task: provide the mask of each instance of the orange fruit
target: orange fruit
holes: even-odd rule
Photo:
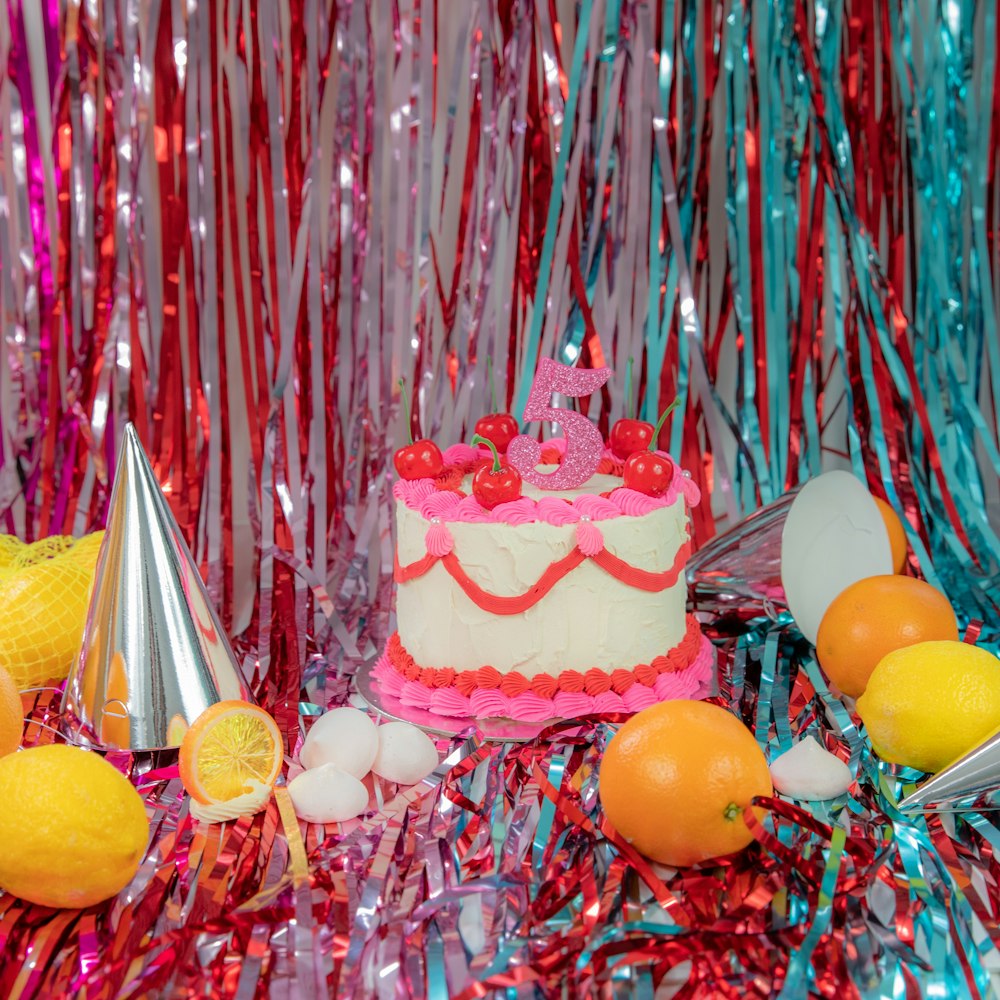
[[[878,497],[873,496],[886,527],[889,538],[893,568],[893,572],[897,574],[901,573],[905,565],[908,546],[906,534],[901,520],[894,509],[885,501]]]
[[[272,787],[283,765],[283,746],[280,732],[273,718],[261,708],[239,699],[216,703],[204,711],[184,733],[179,756],[179,773],[184,787],[195,800],[204,805],[227,801],[252,791],[251,779]]]
[[[743,820],[744,810],[754,796],[769,796],[773,790],[766,758],[749,730],[735,716],[715,705],[701,701],[677,700],[657,704],[640,712],[623,725],[607,747],[599,772],[599,794],[606,816],[621,835],[649,859],[672,866],[687,866],[740,851],[754,838]]]
[[[0,758],[17,750],[20,746],[23,734],[23,709],[20,696],[16,685],[8,672],[0,666]]]
[[[898,575],[882,575],[865,578],[853,584],[840,593],[829,606],[820,624],[816,646],[818,660],[826,675],[845,694],[856,698],[862,694],[874,669],[882,658],[893,651],[925,641],[958,640],[958,627],[954,612],[946,597],[925,581]]]

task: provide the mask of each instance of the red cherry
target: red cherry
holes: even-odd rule
[[[475,434],[492,442],[500,454],[505,453],[509,442],[520,433],[519,425],[511,415],[506,413],[491,413],[479,419],[475,426]]]
[[[680,403],[676,398],[661,414],[651,433],[650,440],[647,450],[635,452],[626,460],[623,471],[623,483],[625,487],[654,497],[661,496],[669,487],[672,481],[674,472],[674,463],[668,455],[663,455],[655,451],[655,442],[667,417]]]
[[[521,496],[522,478],[519,472],[511,466],[502,463],[498,472],[494,472],[490,464],[479,469],[474,475],[472,486],[474,496],[483,507],[490,510],[501,504],[517,500]]]
[[[610,434],[609,443],[611,450],[616,457],[623,461],[636,452],[647,450],[653,438],[654,426],[646,421],[624,418],[618,420],[613,426]]]
[[[671,457],[648,451],[641,451],[630,456],[624,465],[623,480],[625,487],[653,497],[659,497],[666,491],[672,482],[674,471],[674,464]]]
[[[521,495],[522,477],[516,469],[501,462],[495,444],[490,440],[476,434],[472,437],[472,445],[483,444],[491,451],[492,461],[480,466],[473,475],[472,487],[474,497],[484,508],[491,510],[501,504],[517,500]]]
[[[397,450],[394,454],[393,460],[396,470],[402,479],[409,480],[437,477],[443,471],[443,459],[439,448],[430,440],[422,439]]]

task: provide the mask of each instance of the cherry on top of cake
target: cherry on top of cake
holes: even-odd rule
[[[673,481],[675,465],[670,457],[656,450],[655,445],[666,417],[680,404],[676,398],[661,414],[652,432],[650,441],[645,449],[637,448],[630,454],[625,462],[623,473],[623,480],[625,487],[653,497],[664,495],[670,487]]]
[[[632,384],[633,358],[629,357],[627,363],[624,408],[628,416],[618,419],[611,429],[608,442],[608,448],[616,459],[624,463],[636,452],[649,450],[652,444],[657,438],[659,429],[662,425],[662,418],[657,425],[635,418],[635,410],[632,398]]]
[[[508,412],[499,412],[493,372],[492,358],[487,357],[487,376],[489,383],[491,395],[491,403],[493,412],[485,415],[476,422],[473,441],[477,437],[489,441],[500,455],[505,454],[509,444],[520,432],[520,427],[516,419]]]
[[[394,453],[393,460],[397,472],[402,479],[411,480],[438,477],[443,470],[443,461],[441,452],[436,444],[428,439],[414,441],[412,433],[412,415],[404,379],[400,378],[398,384],[402,395],[407,428],[408,444]]]
[[[473,445],[481,445],[487,447],[491,456],[487,463],[478,467],[472,476],[471,483],[472,494],[486,510],[491,510],[503,503],[509,503],[518,500],[522,494],[523,482],[519,471],[501,459],[497,447],[490,439],[474,434],[472,440]]]

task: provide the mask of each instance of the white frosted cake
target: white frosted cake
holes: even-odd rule
[[[432,478],[400,479],[395,485],[397,540],[395,573],[397,626],[375,671],[382,687],[405,704],[448,716],[497,717],[534,721],[617,711],[632,712],[667,698],[705,696],[714,674],[714,652],[686,612],[685,563],[690,550],[688,508],[699,501],[697,487],[675,465],[669,486],[657,497],[623,487],[620,463],[607,451],[597,473],[578,489],[551,492],[524,484],[519,498],[488,509],[472,491],[470,472],[484,461],[476,449],[459,444],[443,453],[443,472]],[[559,440],[548,442],[545,460],[558,463],[563,447]]]

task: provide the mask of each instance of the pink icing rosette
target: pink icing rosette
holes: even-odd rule
[[[645,515],[663,506],[662,500],[668,500],[672,503],[677,498],[671,487],[662,498],[655,498],[625,487],[621,487],[613,491],[609,498],[624,515],[637,517]]]
[[[523,497],[517,500],[497,505],[493,510],[493,516],[496,521],[511,525],[520,525],[532,523],[537,520],[536,504],[528,498]]]
[[[524,692],[511,699],[509,706],[510,717],[519,720],[527,722],[543,722],[553,718],[554,707],[551,699],[545,699],[532,692]]]
[[[601,552],[604,547],[604,538],[598,526],[591,521],[580,521],[576,528],[576,545],[585,556],[592,557]]]
[[[422,501],[428,497],[439,493],[431,479],[406,480],[399,479],[393,486],[393,494],[395,498],[402,501],[412,509],[419,509]]]
[[[622,697],[627,710],[631,712],[637,712],[658,702],[654,689],[641,684],[635,683],[627,690]]]
[[[463,443],[456,443],[447,448],[442,455],[443,464],[447,466],[454,465],[464,465],[470,462],[477,461],[480,457],[480,453],[478,449],[467,444]]]
[[[563,499],[555,497],[543,497],[535,503],[536,516],[541,521],[557,526],[575,523],[580,520],[580,514],[571,503]]]
[[[429,693],[428,707],[431,711],[441,715],[452,716],[467,716],[471,714],[471,707],[469,698],[453,687],[435,690]]]
[[[575,498],[574,507],[581,515],[589,517],[593,521],[621,517],[623,512],[619,506],[611,500],[599,496],[586,494]]]
[[[564,718],[573,718],[591,713],[594,709],[594,698],[582,692],[558,691],[553,700],[555,709],[554,715]]]
[[[496,520],[492,512],[485,509],[473,495],[463,497],[453,509],[451,519],[467,523],[486,523]]]
[[[510,711],[510,698],[495,688],[485,688],[473,691],[469,698],[473,716],[479,717],[510,717],[506,714]]]
[[[436,518],[443,520],[455,520],[453,513],[460,503],[462,499],[459,495],[448,491],[435,491],[421,500],[418,508],[422,516],[429,520]]]
[[[593,711],[599,713],[613,713],[625,711],[625,705],[622,697],[611,690],[599,694],[594,697]]]
[[[450,553],[454,546],[454,538],[445,523],[432,523],[425,535],[425,544],[427,552],[435,557],[442,558]]]

